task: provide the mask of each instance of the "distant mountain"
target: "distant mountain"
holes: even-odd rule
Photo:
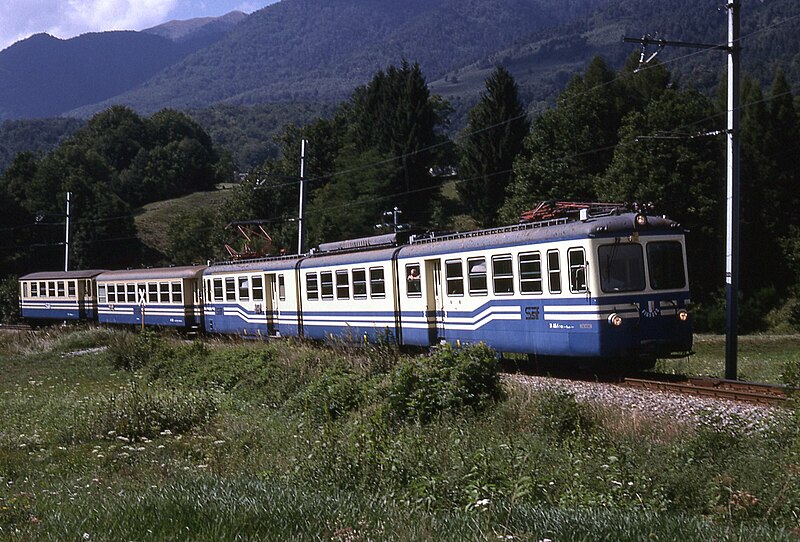
[[[427,77],[436,78],[455,68],[475,61],[532,33],[556,26],[608,3],[613,0],[283,0],[252,14],[231,30],[223,39],[168,68],[137,89],[76,112],[86,116],[113,103],[124,103],[145,112],[164,107],[202,107],[212,103],[247,104],[282,101],[334,101],[349,95],[355,86],[368,80],[377,70],[404,59],[419,62]]]
[[[68,40],[59,39],[46,34],[38,34],[14,44],[0,53],[0,119],[42,118],[56,116],[86,104],[92,104],[117,95],[136,87],[166,67],[174,64],[191,53],[214,43],[246,16],[239,11],[220,18],[168,23],[144,32],[120,31],[85,34]]]
[[[272,103],[334,104],[350,95],[355,87],[368,81],[376,71],[405,60],[419,63],[434,92],[447,96],[457,111],[454,126],[462,125],[466,110],[478,99],[485,79],[497,63],[506,66],[519,81],[522,97],[534,111],[546,106],[595,55],[603,56],[617,69],[628,56],[639,53],[636,45],[622,43],[621,37],[650,33],[671,40],[720,44],[726,41],[726,12],[716,0],[447,0],[282,0],[250,15],[234,12],[221,18],[172,21],[140,33],[114,32],[87,35],[64,41],[44,35],[35,36],[0,52],[0,119],[62,115],[86,117],[115,103],[127,104],[145,114],[164,108],[201,109],[216,105],[252,105]],[[742,37],[744,71],[769,84],[777,68],[783,68],[791,85],[800,83],[800,32],[796,32],[800,8],[798,0],[742,0]],[[668,48],[659,55],[679,83],[709,91],[718,84],[727,63],[721,51]]]
[[[197,45],[196,49],[212,44],[247,17],[247,14],[240,11],[233,11],[219,17],[205,17],[186,20],[173,20],[154,27],[143,30],[142,32],[160,36],[178,43],[192,42]]]
[[[638,52],[637,46],[622,43],[621,37],[652,33],[673,40],[719,44],[726,41],[726,13],[717,0],[463,0],[283,0],[250,15],[216,43],[189,56],[153,77],[141,87],[71,113],[87,116],[114,103],[124,103],[146,113],[164,107],[195,108],[217,103],[252,104],[275,102],[335,102],[348,96],[354,87],[369,80],[377,70],[405,59],[419,63],[435,91],[448,97],[461,115],[478,98],[486,77],[498,62],[510,69],[520,83],[523,97],[536,110],[550,102],[575,72],[582,70],[596,54],[605,57],[613,67],[620,67],[625,58]],[[800,46],[800,34],[796,30],[800,4],[795,0],[743,0],[742,21],[745,71],[768,83],[780,65],[794,82],[800,81],[800,66],[795,59]],[[671,48],[659,56],[680,81],[706,90],[715,87],[727,63],[722,52]]]

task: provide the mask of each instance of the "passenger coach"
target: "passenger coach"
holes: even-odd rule
[[[201,285],[201,275],[206,266],[189,266],[115,271],[107,271],[96,276],[98,304],[98,322],[110,324],[165,326],[189,329],[202,329],[203,305]]]
[[[21,314],[24,318],[36,321],[41,320],[83,320],[94,321],[97,317],[97,302],[94,278],[105,270],[86,270],[82,271],[38,272],[25,275],[19,279],[20,293],[20,304]]]

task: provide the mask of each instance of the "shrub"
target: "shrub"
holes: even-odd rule
[[[317,420],[334,420],[357,408],[365,396],[364,383],[364,378],[348,369],[334,367],[324,371],[320,377],[314,380],[300,393],[291,402],[292,409],[308,415]]]
[[[130,371],[135,371],[141,369],[157,357],[164,355],[168,348],[164,340],[155,332],[151,330],[145,330],[136,335],[128,334],[120,335],[118,339],[110,345],[109,353],[114,368]]]
[[[557,440],[562,440],[574,434],[586,432],[594,425],[587,408],[576,400],[573,394],[563,391],[553,391],[547,390],[541,395],[536,405],[536,409],[540,426],[545,434]]]
[[[160,389],[153,386],[142,386],[135,382],[119,393],[102,395],[85,411],[79,414],[79,422],[75,424],[75,432],[71,440],[79,441],[100,437],[117,436],[133,439],[144,437],[152,438],[167,430],[176,433],[186,432],[194,427],[208,422],[217,412],[219,405],[217,395],[213,392],[204,390]]]
[[[499,378],[497,358],[493,350],[482,343],[462,348],[457,348],[447,344],[438,348],[428,357],[411,358],[401,363],[391,374],[388,388],[389,414],[396,419],[411,419],[426,423],[439,413],[467,408],[478,410],[503,396]]]

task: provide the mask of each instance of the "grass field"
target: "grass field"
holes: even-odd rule
[[[0,336],[0,540],[303,540],[358,541],[377,540],[623,540],[798,540],[800,509],[800,432],[791,416],[760,432],[749,433],[736,426],[692,428],[677,420],[630,418],[626,412],[583,406],[564,393],[536,394],[500,383],[492,355],[479,349],[438,351],[433,357],[406,358],[385,344],[359,350],[286,341],[271,344],[213,340],[187,343],[176,337],[78,327]],[[779,374],[771,365],[797,355],[797,342],[788,338],[743,339],[743,367],[756,374]],[[717,371],[720,339],[709,337],[697,341],[699,355],[688,364],[701,373]],[[755,363],[762,354],[772,361]]]

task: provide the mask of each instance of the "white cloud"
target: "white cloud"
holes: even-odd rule
[[[176,5],[178,0],[3,0],[0,4],[0,50],[35,33],[45,32],[60,38],[68,38],[82,33],[118,29],[139,29],[161,24]]]

